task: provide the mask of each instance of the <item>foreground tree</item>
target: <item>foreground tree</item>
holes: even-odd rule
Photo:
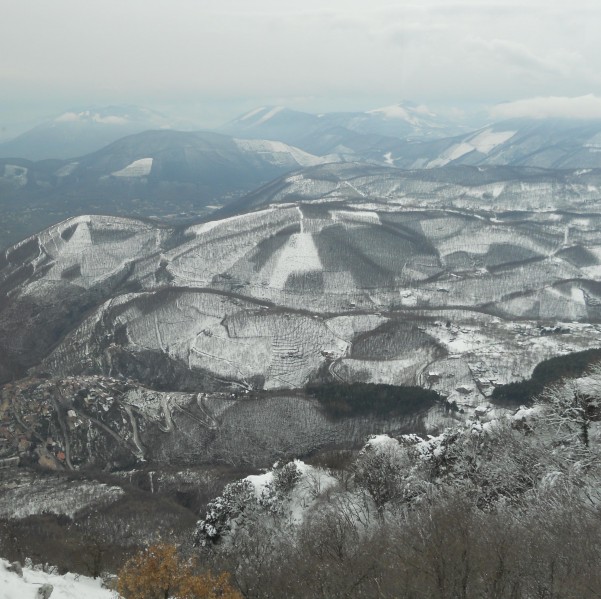
[[[126,599],[242,599],[242,595],[230,585],[228,575],[224,573],[214,577],[211,573],[197,574],[194,561],[181,559],[175,546],[164,543],[159,543],[151,546],[134,556],[127,562],[119,573],[118,586],[119,593]]]
[[[581,445],[587,452],[590,448],[590,431],[592,423],[601,420],[601,400],[599,393],[601,386],[601,371],[598,366],[590,376],[575,383],[571,381],[545,389],[538,398],[538,402],[546,411],[545,415],[549,425],[555,428],[555,436],[558,441],[567,445],[573,445],[575,441],[580,441]]]

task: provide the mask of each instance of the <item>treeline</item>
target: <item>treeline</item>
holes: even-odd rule
[[[541,393],[545,387],[557,383],[563,379],[581,376],[592,364],[601,360],[601,348],[596,348],[573,353],[544,360],[536,366],[530,379],[498,386],[493,390],[492,401],[500,404],[531,405],[535,397]]]
[[[379,416],[402,416],[414,414],[430,408],[437,402],[442,402],[443,398],[436,392],[415,386],[397,386],[382,384],[361,383],[343,384],[328,383],[320,385],[312,385],[307,388],[307,392],[319,401],[321,407],[326,416],[332,419],[339,419],[347,417],[368,415]]]

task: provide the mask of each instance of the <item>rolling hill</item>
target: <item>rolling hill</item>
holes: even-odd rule
[[[0,247],[5,246],[53,223],[78,214],[95,213],[148,217],[153,216],[175,219],[195,217],[211,211],[207,206],[229,201],[284,173],[328,161],[282,143],[259,140],[240,140],[211,132],[191,133],[166,130],[157,130],[127,136],[98,151],[73,160],[47,160],[36,162],[12,159],[0,159],[0,207],[4,213],[0,227]]]

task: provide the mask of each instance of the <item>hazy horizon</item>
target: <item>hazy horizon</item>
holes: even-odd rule
[[[260,105],[282,105],[311,112],[365,110],[409,100],[435,107],[482,110],[504,102],[518,102],[499,116],[545,112],[582,116],[582,112],[601,117],[601,43],[597,34],[601,20],[601,7],[589,0],[577,0],[571,4],[534,0],[518,3],[488,0],[434,1],[396,5],[384,0],[370,2],[333,0],[327,3],[307,0],[301,4],[271,0],[224,0],[217,5],[189,0],[133,0],[83,4],[74,0],[57,0],[50,4],[3,1],[0,25],[0,86],[1,92],[0,137],[9,138],[50,117],[80,107],[132,104],[153,108],[205,128],[215,127]]]

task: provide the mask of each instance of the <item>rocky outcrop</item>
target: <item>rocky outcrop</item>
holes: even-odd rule
[[[36,597],[39,599],[49,599],[53,593],[54,589],[53,585],[46,583],[40,586],[37,592]]]

